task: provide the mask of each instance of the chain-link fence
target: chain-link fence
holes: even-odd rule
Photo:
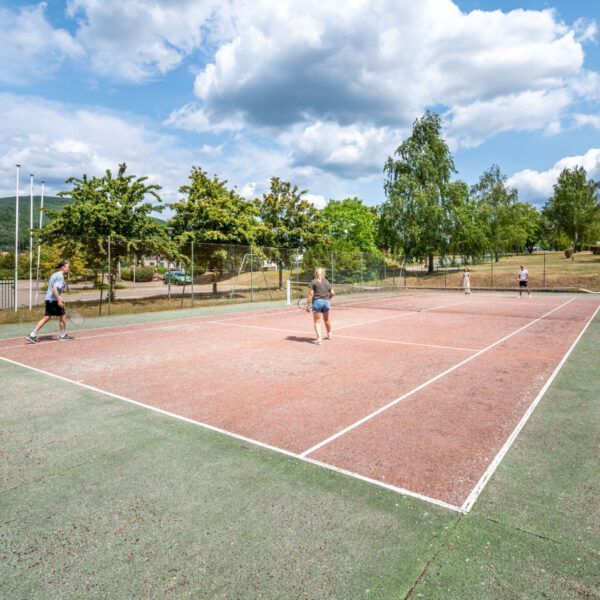
[[[67,301],[84,308],[88,315],[151,311],[240,302],[286,301],[286,281],[306,282],[311,280],[316,267],[325,267],[327,279],[334,283],[378,286],[457,289],[461,286],[463,268],[469,268],[471,289],[512,289],[517,287],[517,278],[521,265],[529,271],[529,288],[600,291],[600,255],[589,251],[577,253],[574,262],[562,252],[540,251],[522,255],[485,256],[466,259],[460,256],[434,257],[433,270],[429,272],[429,262],[410,261],[381,252],[364,253],[354,250],[335,252],[313,249],[305,250],[204,243],[189,239],[184,241],[165,239],[89,238],[72,238],[59,242],[36,244],[31,254],[28,246],[20,249],[18,260],[18,285],[4,284],[1,308],[2,314],[15,309],[15,293],[18,310],[26,312],[30,303],[36,315],[35,306],[43,305],[47,280],[60,260],[69,260],[71,267],[64,296]],[[1,257],[0,276],[6,282],[14,278],[14,253],[4,252]]]
[[[528,271],[530,288],[539,290],[600,291],[600,255],[591,250],[577,253],[574,260],[563,251],[546,251],[542,250],[523,254],[503,254],[498,256],[491,254],[466,260],[462,257],[435,257],[433,263],[433,272],[429,272],[428,263],[420,262],[407,263],[403,273],[402,285],[410,287],[459,288],[462,284],[464,267],[469,268],[471,289],[512,289],[518,287],[518,274],[522,267]]]

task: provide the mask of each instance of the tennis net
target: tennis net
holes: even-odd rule
[[[331,284],[336,294],[333,302],[336,308],[366,308],[401,311],[418,309],[422,306],[423,296],[432,295],[431,290],[408,289],[403,287],[389,286],[373,286],[357,284]],[[289,280],[287,290],[287,298],[288,304],[296,303],[300,299],[308,296],[309,282]],[[437,291],[436,295],[441,294]]]

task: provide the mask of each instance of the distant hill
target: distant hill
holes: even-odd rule
[[[5,197],[0,199],[0,250],[14,251],[15,217],[15,197]],[[30,196],[21,196],[19,200],[19,243],[22,250],[28,247],[30,214]],[[59,210],[63,208],[68,201],[60,197],[44,196],[44,207],[53,210]],[[41,196],[34,196],[34,227],[39,227],[39,211]],[[49,223],[49,217],[44,213],[44,223]]]
[[[15,215],[15,197],[8,197],[0,198],[0,251],[14,251]],[[21,250],[27,249],[29,242],[30,200],[30,196],[21,196],[19,200],[19,243]],[[55,210],[60,210],[70,201],[64,198],[51,196],[44,196],[44,208]],[[41,196],[34,196],[34,227],[39,227],[39,212]],[[51,220],[45,212],[44,217],[44,224],[46,224]],[[166,221],[153,217],[158,223],[165,225]]]

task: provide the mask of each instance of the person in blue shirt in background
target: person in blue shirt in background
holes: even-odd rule
[[[66,322],[65,305],[62,299],[62,293],[65,287],[65,274],[69,272],[69,261],[61,261],[58,265],[58,270],[50,277],[47,290],[45,297],[45,315],[37,324],[33,330],[26,338],[30,343],[38,343],[38,331],[54,316],[59,317],[59,322],[60,332],[59,341],[66,341],[74,339],[66,333]]]

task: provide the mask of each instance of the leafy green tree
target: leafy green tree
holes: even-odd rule
[[[515,248],[518,252],[524,246],[530,254],[533,252],[535,246],[541,242],[542,236],[542,217],[540,211],[528,202],[517,202],[514,207],[514,220],[516,224],[518,237]]]
[[[393,157],[389,157],[384,168],[386,178],[384,186],[386,201],[382,204],[380,212],[382,240],[394,250],[402,250],[408,258],[429,258],[429,272],[433,272],[433,258],[436,253],[444,255],[448,249],[448,231],[449,227],[447,207],[448,191],[451,175],[456,172],[452,156],[446,143],[441,134],[442,120],[437,114],[428,112],[414,122],[411,135],[397,149]]]
[[[378,252],[377,241],[377,230],[378,216],[376,210],[364,205],[361,199],[355,197],[342,200],[330,200],[324,209],[320,210],[319,217],[323,224],[328,236],[331,240],[332,249],[350,248],[369,253]]]
[[[193,166],[189,177],[190,183],[181,186],[179,191],[185,198],[169,206],[176,212],[169,224],[183,254],[189,254],[191,240],[205,244],[227,244],[252,246],[259,234],[258,210],[254,202],[245,201],[235,190],[227,188],[227,181],[221,181],[216,174],[211,178],[201,168]],[[196,255],[202,267],[213,271],[215,276],[213,287],[216,294],[216,285],[218,277],[225,269],[229,254],[223,247],[216,246],[200,248]]]
[[[506,185],[506,176],[501,173],[500,168],[495,164],[490,169],[484,172],[477,183],[471,189],[471,196],[480,203],[480,207],[485,215],[485,219],[490,250],[498,262],[501,252],[518,251],[524,249],[527,241],[533,234],[537,221],[537,216],[533,213],[528,204],[518,202],[518,193],[516,189],[510,188]]]
[[[545,216],[557,229],[567,235],[571,242],[573,252],[572,257],[573,261],[579,244],[591,241],[590,236],[597,230],[600,219],[600,204],[599,197],[600,183],[588,179],[584,167],[576,167],[572,169],[565,168],[561,173],[555,186],[553,195],[546,203],[543,210]]]
[[[72,189],[59,193],[63,197],[71,199],[60,211],[47,211],[54,220],[41,230],[41,242],[50,242],[58,246],[66,257],[80,253],[92,268],[104,270],[108,262],[108,241],[110,237],[109,294],[114,299],[114,284],[118,262],[133,251],[139,254],[155,254],[168,249],[168,240],[163,226],[149,215],[153,212],[161,212],[163,208],[159,194],[160,186],[146,183],[148,177],[138,177],[126,174],[127,165],[123,163],[119,167],[116,177],[109,169],[101,178],[84,175],[80,178],[69,178],[66,183],[71,184]],[[154,198],[153,203],[148,197]]]
[[[317,221],[318,211],[312,203],[302,197],[308,191],[304,190],[299,191],[297,186],[273,176],[270,191],[262,196],[257,202],[259,218],[264,227],[261,231],[261,243],[266,246],[299,249],[303,249],[313,244],[320,233]]]
[[[189,177],[190,183],[180,187],[179,191],[185,198],[169,206],[176,212],[169,223],[173,230],[175,236],[193,237],[197,242],[225,244],[251,245],[255,240],[258,226],[257,219],[258,212],[254,204],[245,200],[234,190],[226,187],[227,181],[220,181],[215,174],[212,179],[199,167],[193,167]]]
[[[473,200],[469,194],[469,189],[466,183],[459,180],[449,184],[447,205],[450,224],[449,231],[449,252],[455,255],[460,254],[465,258],[483,255],[489,247],[489,240],[487,236],[487,229],[486,216],[479,203]]]
[[[261,223],[259,238],[259,243],[276,249],[271,257],[278,262],[279,282],[279,289],[283,287],[283,267],[286,253],[284,249],[293,250],[302,250],[315,244],[320,237],[321,230],[318,218],[318,211],[314,205],[302,197],[307,191],[303,190],[299,191],[297,186],[273,176],[271,183],[270,191],[257,200],[258,215]]]

